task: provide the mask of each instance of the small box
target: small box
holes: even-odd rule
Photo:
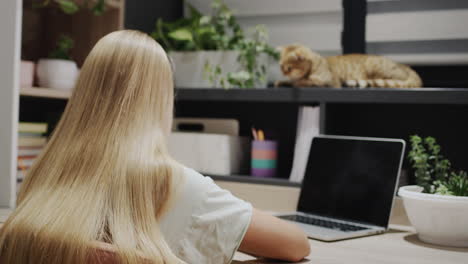
[[[172,157],[186,166],[192,168],[198,172],[210,175],[221,175],[225,176],[235,174],[242,174],[248,172],[250,159],[250,142],[249,138],[243,137],[220,134],[194,133],[190,132],[173,132],[169,138],[169,151]]]
[[[239,122],[234,119],[204,118],[176,118],[173,123],[173,132],[170,137],[169,142],[169,150],[172,156],[181,163],[198,171],[210,175],[221,175],[225,176],[235,174],[247,174],[249,169],[250,153],[250,139],[243,137],[239,137]]]

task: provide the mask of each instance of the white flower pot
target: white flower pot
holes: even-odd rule
[[[37,65],[37,74],[40,87],[48,88],[66,90],[70,90],[74,88],[79,71],[75,62],[73,61],[57,59],[40,59]]]
[[[400,188],[398,194],[402,197],[406,211],[411,223],[418,233],[419,240],[429,243],[446,246],[461,247],[468,247],[468,197],[441,195],[422,193],[423,188],[415,185],[405,186]]]
[[[192,51],[190,52],[170,52],[169,54],[175,66],[175,86],[181,88],[224,88],[219,85],[213,85],[208,79],[205,73],[205,66],[208,62],[213,67],[220,66],[223,75],[229,72],[237,72],[242,68],[237,61],[239,53],[238,51]],[[263,55],[258,58],[260,63],[267,65],[268,57]],[[267,82],[265,81],[261,83],[251,88],[266,88]]]

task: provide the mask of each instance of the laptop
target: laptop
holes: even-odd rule
[[[365,236],[382,233],[388,229],[389,220],[403,159],[405,146],[404,140],[399,139],[332,136],[321,135],[314,138],[311,145],[309,155],[298,204],[296,212],[276,215],[282,219],[293,222],[301,227],[310,238],[326,241],[333,241]]]

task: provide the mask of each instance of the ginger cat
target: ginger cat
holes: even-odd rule
[[[309,87],[313,86],[326,87],[334,87],[338,88],[343,86],[364,88],[369,87],[405,88],[422,87],[422,82],[417,73],[408,66],[397,63],[387,58],[375,55],[355,54],[332,56],[325,58],[305,47],[301,45],[290,45],[282,48],[280,61],[281,71],[291,80],[285,81],[276,81],[275,86],[291,85],[295,87]]]

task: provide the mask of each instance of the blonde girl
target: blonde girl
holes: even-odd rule
[[[309,246],[304,234],[295,227],[252,208],[250,204],[237,198],[214,184],[212,180],[182,166],[169,156],[166,145],[172,122],[174,92],[171,67],[165,52],[153,39],[137,31],[124,30],[111,33],[101,39],[95,46],[84,63],[73,94],[60,121],[42,154],[31,169],[20,190],[16,209],[0,230],[0,263],[35,264],[129,263],[229,263],[237,249],[251,254],[288,260],[299,260],[309,253]]]

